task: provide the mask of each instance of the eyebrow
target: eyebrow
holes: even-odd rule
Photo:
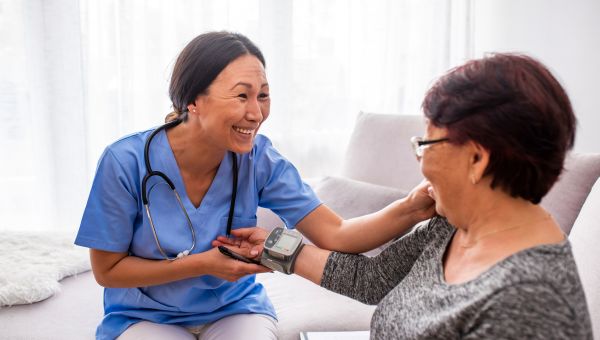
[[[235,84],[231,89],[232,90],[236,87],[240,85],[245,86],[243,87],[251,88],[253,87],[252,84],[244,82],[239,82]],[[264,82],[266,83],[261,84],[260,88],[262,88],[269,85],[267,84],[269,83]]]

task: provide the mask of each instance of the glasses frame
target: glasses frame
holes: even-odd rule
[[[420,159],[423,155],[424,149],[434,144],[442,142],[449,141],[449,138],[443,138],[428,140],[426,140],[421,137],[413,136],[410,140],[413,150],[417,159]]]

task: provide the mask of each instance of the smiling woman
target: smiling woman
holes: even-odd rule
[[[265,137],[255,135],[269,112],[269,97],[263,56],[256,46],[243,35],[226,32],[208,32],[192,40],[180,54],[173,72],[170,94],[175,112],[167,116],[168,123],[159,128],[145,131],[122,138],[108,147],[101,158],[76,241],[80,245],[91,248],[92,268],[97,281],[105,287],[105,317],[97,331],[98,339],[131,337],[165,336],[183,332],[192,335],[184,326],[200,326],[204,330],[223,332],[223,338],[240,338],[232,331],[252,334],[251,338],[274,338],[276,327],[274,311],[261,286],[254,284],[254,276],[246,275],[267,271],[263,266],[241,263],[224,256],[210,244],[212,240],[232,228],[256,224],[256,207],[279,195],[294,197],[281,215],[292,223],[321,204],[310,189],[304,185],[294,167],[277,170],[275,164],[286,162],[272,147]],[[296,183],[275,189],[263,188],[268,181]],[[274,209],[285,203],[283,199],[272,203]],[[225,325],[237,319],[235,328]],[[239,190],[238,205],[235,198]],[[258,191],[263,193],[259,200]]]
[[[270,101],[264,58],[256,46],[242,34],[223,32],[207,32],[192,40],[179,55],[172,76],[170,95],[175,111],[167,116],[167,123],[157,128],[128,135],[108,146],[101,157],[75,244],[90,248],[92,269],[97,282],[105,288],[105,316],[97,331],[98,339],[172,338],[177,334],[217,333],[217,339],[274,339],[276,335],[275,312],[262,285],[254,283],[254,274],[269,271],[266,267],[253,263],[244,263],[223,255],[213,243],[221,235],[227,235],[242,227],[255,226],[258,206],[273,210],[290,229],[295,227],[317,244],[326,248],[349,252],[367,251],[389,241],[432,210],[431,200],[420,190],[372,215],[347,221],[322,204],[310,187],[303,182],[296,168],[275,149],[268,138],[256,133],[269,115]]]

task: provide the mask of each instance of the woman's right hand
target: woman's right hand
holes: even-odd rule
[[[202,261],[204,262],[205,274],[212,275],[230,282],[236,281],[242,277],[248,275],[267,272],[271,272],[272,270],[261,265],[242,262],[229,257],[223,254],[216,248],[216,247],[200,254],[194,255],[203,257]],[[244,255],[236,248],[228,246],[230,248],[234,251]]]

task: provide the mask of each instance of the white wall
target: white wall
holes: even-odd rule
[[[598,102],[600,96],[600,0],[472,0],[472,37],[474,57],[481,57],[485,52],[498,51],[514,51],[523,52],[540,60],[551,70],[565,88],[570,97],[579,122],[575,150],[581,152],[591,152],[600,153],[600,106]]]

